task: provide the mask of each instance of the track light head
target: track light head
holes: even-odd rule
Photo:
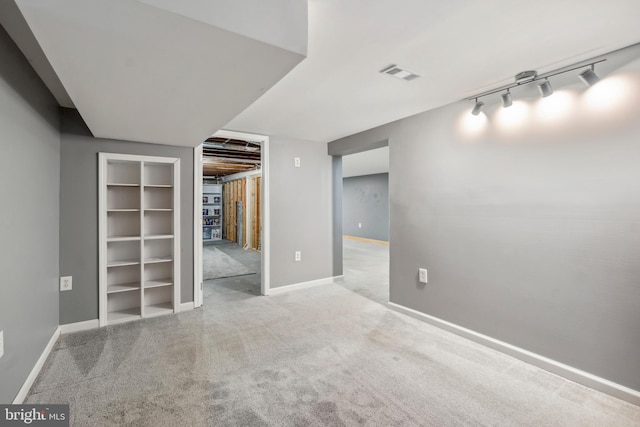
[[[597,75],[594,70],[594,66],[592,63],[591,67],[579,74],[580,79],[589,87],[595,85],[600,79]]]
[[[539,84],[538,88],[543,98],[545,98],[553,94],[553,89],[549,81],[545,79],[545,81]]]
[[[511,106],[513,102],[512,103],[512,98],[510,93],[508,89],[507,92],[501,95],[502,103],[503,107],[506,108]]]
[[[473,109],[472,112],[471,110],[472,115],[477,116],[481,111],[484,106],[484,104],[482,101],[478,101],[477,98]]]

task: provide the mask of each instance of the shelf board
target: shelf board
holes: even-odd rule
[[[137,236],[113,236],[107,237],[107,242],[111,242],[128,241],[134,241],[142,239],[139,235]]]
[[[110,187],[140,187],[140,184],[132,183],[107,183],[107,186]]]
[[[108,214],[109,213],[126,212],[140,212],[140,209],[134,208],[120,208],[116,209],[107,209]]]
[[[110,312],[107,315],[107,320],[109,324],[115,323],[124,322],[141,318],[140,309],[138,307],[134,308],[126,309]]]
[[[174,237],[174,235],[172,234],[154,234],[152,235],[145,235],[144,238],[146,240],[151,240],[170,239]]]
[[[166,278],[162,279],[150,280],[144,282],[144,288],[146,289],[158,287],[168,286],[172,286],[173,282],[171,278]]]
[[[145,184],[144,187],[159,188],[173,188],[173,185],[169,184]]]
[[[214,227],[218,228],[222,226],[218,224],[219,225],[204,225],[204,224],[201,226],[206,227]]]
[[[161,263],[168,262],[172,262],[174,258],[170,257],[149,257],[151,258],[146,258],[144,261],[145,264]]]
[[[174,210],[170,208],[145,208],[144,211],[147,212],[171,212]]]
[[[122,260],[120,261],[110,261],[107,263],[107,267],[117,267],[133,265],[139,265],[141,261],[137,260]]]
[[[203,215],[203,217],[219,217],[222,215]]]
[[[122,292],[135,291],[139,291],[140,289],[140,284],[139,282],[137,283],[131,283],[116,285],[109,285],[107,288],[107,293],[109,294]]]
[[[220,203],[203,203],[203,205],[205,205],[210,206],[208,205],[215,206],[219,206],[222,204]]]
[[[164,302],[166,303],[161,303],[149,305],[145,305],[144,309],[145,317],[150,317],[162,315],[169,314],[173,312],[173,308],[171,302]]]

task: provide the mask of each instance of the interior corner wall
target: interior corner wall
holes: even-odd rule
[[[12,403],[58,326],[59,176],[60,152],[59,111],[56,101],[2,27],[0,27],[0,171],[2,208],[0,212],[0,224],[2,231],[0,242],[0,267],[3,277],[0,287],[0,331],[4,331],[4,354],[0,361],[0,403]]]
[[[94,138],[76,110],[63,108],[60,165],[60,275],[73,276],[73,290],[60,293],[60,324],[74,323],[98,318],[99,297],[98,262],[98,153],[103,152],[180,158],[181,205],[181,302],[193,302],[193,148]]]
[[[345,235],[389,242],[389,195],[388,191],[389,173],[384,173],[350,177],[343,179],[343,230]]]
[[[636,45],[634,59],[588,90],[572,75],[573,84],[563,87],[554,83],[555,94],[546,101],[534,96],[525,99],[514,93],[514,110],[504,109],[487,97],[486,120],[483,126],[465,127],[473,119],[468,102],[455,103],[336,141],[342,146],[390,138],[390,211],[392,244],[390,248],[390,301],[543,356],[635,390],[640,390],[638,355],[640,351],[640,184],[640,62]],[[429,270],[429,284],[419,284],[417,271],[421,266]],[[563,108],[548,114],[549,101],[566,101]],[[518,111],[528,113],[520,117],[512,115]]]
[[[342,156],[336,155],[331,157],[332,161],[332,250],[332,258],[333,272],[333,277],[342,276],[344,272],[343,265],[343,227],[342,223],[343,187]]]
[[[333,276],[331,204],[332,184],[332,158],[327,154],[326,144],[314,142],[271,137],[269,141],[270,230],[271,288],[278,287],[331,277]],[[302,260],[297,263],[294,259],[295,251],[301,251]],[[300,168],[294,166],[294,157],[302,159]]]

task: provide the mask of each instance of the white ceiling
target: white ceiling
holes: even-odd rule
[[[342,174],[344,178],[356,176],[368,175],[389,172],[389,146],[353,154],[342,157]]]
[[[56,96],[61,104],[73,103],[96,136],[121,139],[194,146],[218,128],[316,141],[329,141],[437,107],[513,81],[514,74],[530,68],[545,72],[640,42],[640,0],[540,0],[533,2],[506,0],[400,0],[309,0],[309,44],[305,61],[303,36],[306,13],[304,0],[267,0],[240,0],[232,2],[224,0],[15,0],[37,42],[28,39],[20,29],[1,21],[51,89],[65,92]],[[392,63],[423,76],[408,83],[378,72]],[[48,65],[36,56],[47,55]]]
[[[301,61],[306,54],[307,24],[306,4],[297,0],[245,0],[231,3],[220,0],[185,0],[179,3],[160,0],[58,0],[52,1],[30,0],[15,0],[25,20],[68,95],[94,135],[99,137],[177,145],[196,146],[253,102]],[[59,94],[56,98],[61,102],[65,97]],[[17,43],[25,51],[25,43]],[[222,16],[225,25],[218,25]],[[265,3],[272,7],[265,11]]]
[[[406,0],[400,1],[376,0],[309,0],[309,37],[308,58],[247,109],[224,127],[269,135],[280,135],[318,141],[329,141],[462,99],[485,90],[513,82],[513,75],[524,70],[551,71],[640,41],[640,0],[541,0],[528,2],[509,0]],[[423,76],[408,83],[378,72],[392,63]]]

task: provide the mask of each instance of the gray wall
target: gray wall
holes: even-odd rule
[[[332,179],[332,158],[326,154],[326,144],[271,137],[269,147],[270,211],[271,241],[270,245],[271,268],[271,287],[274,288],[333,276],[331,203]],[[302,252],[302,261],[294,262],[294,253],[298,250]],[[294,157],[301,157],[301,168],[294,168]]]
[[[389,174],[385,173],[344,178],[343,183],[343,231],[345,235],[387,241],[389,240],[389,194],[388,190]]]
[[[98,297],[99,293],[98,274],[98,152],[104,152],[172,157],[177,157],[181,159],[181,289],[181,302],[193,301],[193,148],[188,148],[94,138],[75,109],[63,109],[62,120],[60,191],[60,274],[73,276],[73,290],[60,293],[60,324],[79,322],[98,318]]]
[[[541,119],[544,103],[533,94],[523,102],[529,113],[520,124],[506,121],[504,113],[495,100],[486,98],[488,121],[475,135],[464,125],[470,118],[470,103],[456,103],[337,141],[337,149],[390,138],[390,210],[391,220],[390,301],[495,338],[640,391],[640,303],[640,184],[640,61],[636,60],[616,70],[599,69],[601,74],[612,73],[600,86],[602,99],[590,105],[586,102],[598,93],[597,86],[588,92],[578,83],[576,74],[565,76],[565,97],[573,104]],[[428,267],[429,284],[418,284],[417,268]],[[556,94],[548,100],[560,100],[562,84],[554,83]],[[618,55],[639,57],[637,46]],[[515,100],[530,94],[517,92]],[[606,64],[615,63],[613,55]]]
[[[4,355],[0,360],[0,403],[11,403],[58,326],[59,176],[60,153],[59,112],[56,102],[1,26],[0,28],[0,146],[2,150],[0,157],[0,198],[2,205],[0,212],[1,239],[0,244],[0,267],[3,277],[0,287],[0,330],[4,331]]]
[[[333,276],[339,276],[343,275],[343,238],[342,215],[343,193],[343,187],[342,156],[332,156],[332,230]]]

